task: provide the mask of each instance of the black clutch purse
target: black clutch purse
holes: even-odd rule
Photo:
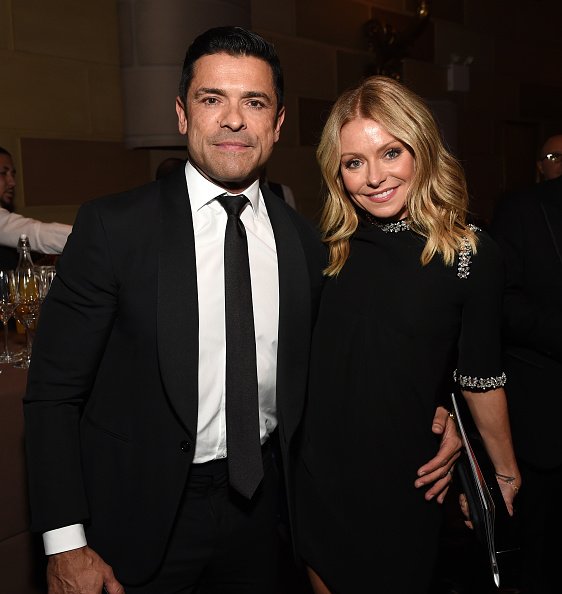
[[[463,422],[460,402],[451,394],[456,423],[463,443],[463,450],[455,466],[455,470],[467,499],[470,517],[477,538],[486,550],[495,585],[499,588],[500,578],[501,559],[507,554],[518,550],[516,523],[509,514],[495,476],[495,470],[478,435],[469,434],[467,427]]]

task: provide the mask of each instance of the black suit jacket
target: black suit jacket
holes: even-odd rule
[[[507,282],[504,303],[505,363],[508,380],[506,387],[515,446],[518,456],[537,467],[545,469],[562,464],[562,432],[560,428],[562,407],[562,177],[505,198],[495,216],[492,232],[504,252],[507,271]]]
[[[194,453],[198,405],[198,305],[193,227],[183,168],[158,181],[126,193],[93,201],[82,207],[58,266],[58,273],[42,310],[24,404],[33,530],[40,532],[76,523],[85,523],[88,542],[114,569],[118,578],[129,584],[148,578],[162,559]],[[276,240],[280,284],[277,380],[277,400],[280,442],[289,489],[292,481],[291,445],[300,421],[305,397],[310,336],[321,286],[325,254],[315,231],[306,221],[266,189],[263,193]]]

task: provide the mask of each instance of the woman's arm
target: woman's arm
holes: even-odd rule
[[[488,454],[494,466],[497,480],[510,515],[513,515],[513,501],[521,485],[521,477],[515,457],[511,435],[506,397],[503,387],[483,392],[471,392],[466,390],[462,391],[470,409],[473,419],[482,438]]]

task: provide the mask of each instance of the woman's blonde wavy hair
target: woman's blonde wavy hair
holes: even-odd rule
[[[345,263],[350,251],[349,240],[358,227],[357,211],[353,201],[345,189],[340,171],[340,131],[346,123],[356,118],[373,119],[405,145],[414,157],[414,174],[406,197],[411,229],[427,239],[420,260],[424,266],[438,253],[446,265],[452,265],[465,240],[469,240],[472,250],[476,251],[476,235],[466,222],[468,195],[464,173],[459,163],[445,148],[437,125],[431,113],[421,98],[400,83],[387,77],[373,76],[363,81],[359,86],[344,93],[335,103],[323,131],[317,154],[323,177],[325,201],[322,214],[321,225],[324,241],[329,247],[329,265],[325,271],[328,276],[338,275]]]

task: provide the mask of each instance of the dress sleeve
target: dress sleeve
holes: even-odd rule
[[[459,341],[457,368],[455,378],[461,389],[472,391],[485,391],[502,387],[506,381],[501,362],[501,311],[504,276],[503,262],[498,247],[485,232],[478,231],[477,253],[461,254],[459,258],[459,283],[466,283],[462,311],[462,323]],[[460,274],[463,267],[468,267],[468,273]]]

